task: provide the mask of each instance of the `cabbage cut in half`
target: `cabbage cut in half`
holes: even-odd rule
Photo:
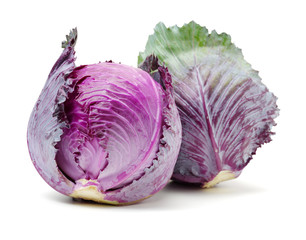
[[[181,143],[181,124],[174,100],[171,78],[166,68],[159,65],[157,58],[149,57],[143,67],[147,72],[141,69],[110,62],[75,67],[75,52],[74,48],[77,38],[77,32],[75,28],[63,43],[64,50],[52,69],[30,117],[27,134],[28,146],[31,158],[38,172],[47,183],[60,193],[76,198],[111,204],[126,204],[141,200],[154,194],[163,188],[171,178]]]

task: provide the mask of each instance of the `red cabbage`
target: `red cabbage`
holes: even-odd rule
[[[274,119],[279,113],[276,103],[276,98],[261,81],[257,71],[253,70],[250,64],[245,61],[241,51],[231,41],[231,37],[225,33],[219,34],[213,31],[209,34],[207,29],[193,22],[180,27],[174,26],[167,29],[163,23],[157,24],[154,34],[149,37],[145,51],[140,53],[138,62],[142,63],[148,55],[154,54],[167,66],[172,77],[176,103],[179,111],[183,129],[183,139],[177,163],[174,170],[173,179],[177,181],[198,184],[204,187],[210,187],[219,182],[237,177],[252,158],[258,147],[271,141],[271,127],[275,124]]]
[[[63,43],[64,51],[53,67],[31,115],[28,127],[28,145],[31,158],[38,172],[49,185],[61,193],[77,198],[113,204],[122,204],[134,202],[151,196],[163,188],[171,177],[178,154],[181,141],[181,124],[174,100],[171,78],[166,68],[158,65],[158,59],[149,56],[144,70],[110,62],[75,67],[75,53],[74,48],[77,38],[77,32],[75,28]]]

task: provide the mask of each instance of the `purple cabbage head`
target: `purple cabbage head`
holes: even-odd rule
[[[173,179],[180,182],[199,184],[203,187],[210,187],[222,181],[238,177],[243,169],[249,162],[259,146],[271,141],[271,129],[275,124],[274,120],[278,115],[279,111],[276,104],[276,98],[261,81],[257,71],[253,70],[250,64],[245,61],[241,51],[231,41],[231,37],[225,33],[219,34],[214,31],[210,32],[193,21],[181,27],[175,26],[168,28],[162,23],[157,24],[154,34],[150,36],[144,52],[140,53],[138,62],[142,63],[149,55],[154,54],[167,66],[172,77],[176,104],[179,110],[183,131],[183,139],[178,159],[174,170]]]
[[[72,197],[112,204],[122,204],[131,203],[149,197],[163,188],[171,177],[178,154],[181,142],[181,123],[174,99],[170,76],[167,69],[158,64],[158,59],[151,56],[147,58],[146,62],[141,69],[110,62],[75,67],[75,54],[74,47],[77,37],[77,32],[75,28],[63,43],[64,51],[53,67],[30,117],[27,136],[30,156],[38,172],[49,185],[59,192]]]

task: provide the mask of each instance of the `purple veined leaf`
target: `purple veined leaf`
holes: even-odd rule
[[[174,170],[173,179],[180,182],[199,184],[203,187],[210,187],[220,182],[238,177],[244,167],[248,164],[258,147],[271,141],[271,129],[275,124],[274,119],[280,114],[276,104],[276,98],[261,81],[257,71],[253,70],[250,64],[245,61],[241,51],[231,41],[230,36],[224,33],[219,34],[214,31],[209,33],[207,29],[193,22],[180,27],[175,26],[168,28],[162,23],[157,24],[154,34],[149,37],[145,50],[139,56],[138,63],[141,64],[146,57],[152,54],[156,55],[167,66],[172,77],[176,103],[180,114],[183,130],[183,139],[177,163]]]
[[[53,67],[46,83],[31,115],[28,127],[28,145],[31,158],[36,168],[45,181],[52,187],[63,194],[76,198],[111,204],[129,204],[147,198],[162,189],[168,182],[172,175],[181,142],[181,124],[178,111],[175,104],[171,78],[166,68],[159,66],[157,57],[151,62],[152,57],[148,57],[147,66],[148,71],[110,62],[75,67],[75,54],[74,47],[77,37],[77,32],[75,28],[63,43],[64,51]],[[154,74],[150,75],[153,70]]]

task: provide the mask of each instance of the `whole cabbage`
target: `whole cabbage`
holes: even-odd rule
[[[197,184],[205,188],[211,187],[220,182],[238,177],[261,145],[271,141],[271,128],[276,124],[274,120],[278,115],[279,110],[276,104],[276,98],[262,82],[257,71],[253,70],[250,64],[244,60],[241,50],[231,42],[231,37],[225,33],[218,34],[215,30],[209,33],[207,29],[192,21],[182,27],[174,26],[168,28],[162,23],[157,24],[154,34],[149,37],[145,51],[139,54],[139,63],[145,62],[146,57],[152,54],[156,55],[167,66],[172,77],[176,103],[180,114],[183,130],[183,139],[178,159],[174,170],[173,179],[177,181]]]

